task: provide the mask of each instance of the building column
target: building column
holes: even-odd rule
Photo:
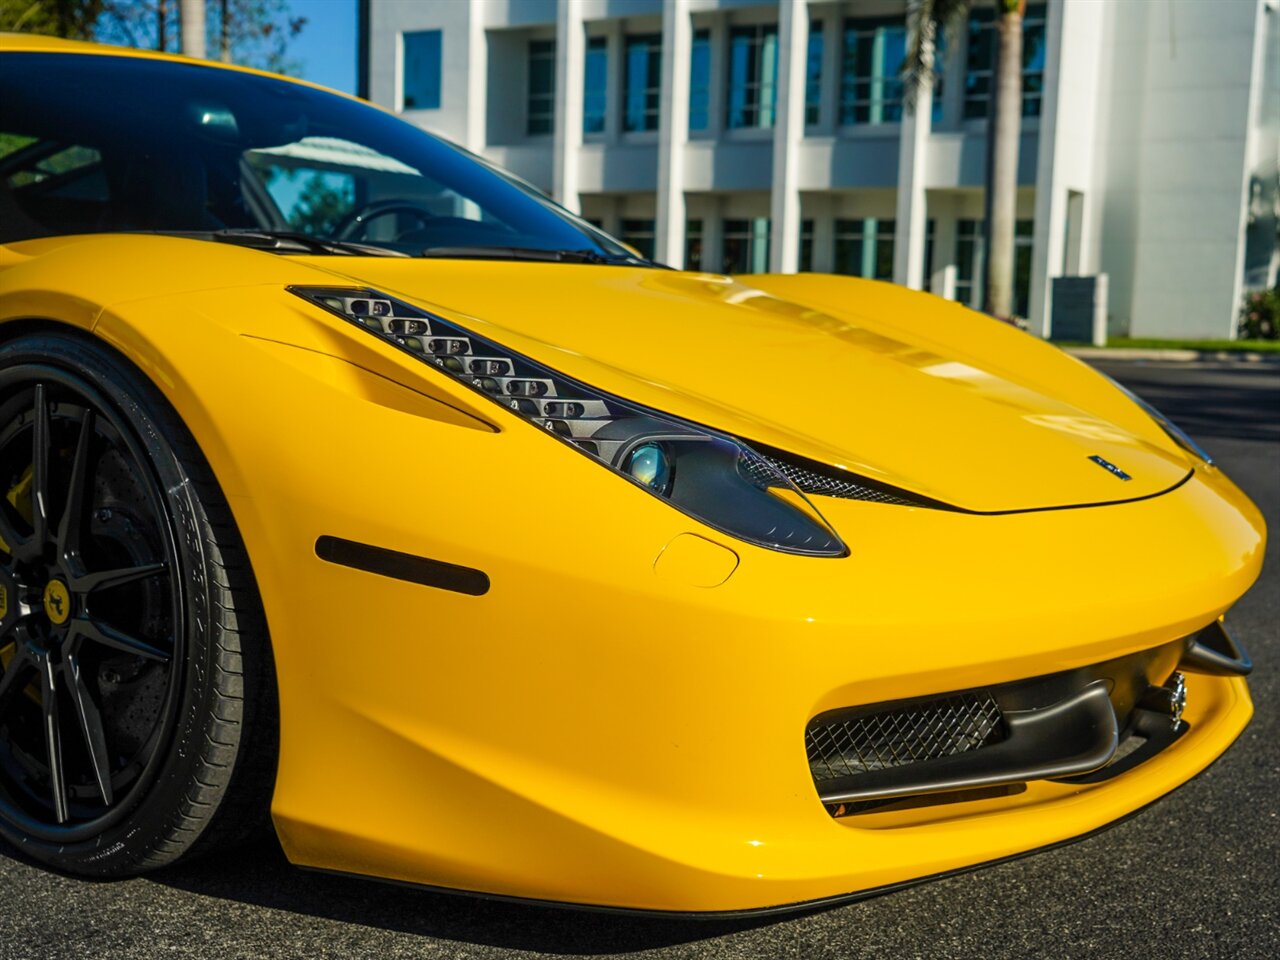
[[[688,0],[667,0],[663,5],[662,38],[662,63],[656,217],[655,258],[660,262],[679,268],[685,267],[686,209],[684,185],[684,156],[688,133],[692,31]]]
[[[954,212],[939,211],[935,216],[934,253],[933,273],[930,279],[930,287],[934,294],[950,300],[955,300],[957,222]]]
[[[779,54],[776,122],[774,132],[771,206],[772,232],[770,270],[776,273],[794,273],[798,268],[801,213],[798,182],[800,143],[804,135],[805,77],[808,31],[808,0],[779,0]]]
[[[914,109],[904,109],[900,133],[893,282],[912,289],[924,288],[925,253],[927,226],[926,162],[932,115],[933,85],[922,85],[916,92]],[[934,37],[925,37],[921,45],[927,63],[932,67],[934,56]],[[909,7],[919,6],[919,0],[910,0]],[[909,12],[908,21],[913,19]]]
[[[487,48],[483,12],[478,5],[472,5],[468,12],[467,21],[466,116],[464,146],[473,153],[482,154],[487,142],[487,99],[484,92],[487,88]]]
[[[583,10],[583,0],[558,0],[556,43],[556,87],[555,98],[553,195],[556,201],[575,213],[580,209],[579,184],[579,161],[583,139],[583,100],[585,53],[585,36]]]

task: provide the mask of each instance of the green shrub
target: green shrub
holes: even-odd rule
[[[1267,290],[1257,291],[1246,294],[1241,308],[1238,335],[1241,339],[1254,339],[1275,340],[1280,339],[1280,286]]]

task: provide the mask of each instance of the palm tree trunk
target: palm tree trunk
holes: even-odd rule
[[[230,8],[230,0],[220,0],[220,61],[230,63],[232,58],[231,53],[230,30],[231,19]]]
[[[991,117],[989,121],[986,241],[986,272],[984,292],[984,311],[995,317],[1010,319],[1013,314],[1013,289],[1018,159],[1022,105],[1022,28],[1025,0],[998,0],[996,21],[997,47]]]
[[[181,37],[181,52],[188,57],[204,58],[206,54],[206,31],[205,0],[179,0]]]

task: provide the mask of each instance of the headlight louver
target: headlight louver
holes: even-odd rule
[[[784,552],[832,558],[848,554],[845,545],[775,458],[764,456],[736,438],[637,405],[582,384],[445,319],[376,291],[363,288],[290,286],[289,291],[400,348],[505,407],[685,513],[736,538]],[[673,462],[663,489],[655,489],[625,469],[634,451],[646,445],[660,445]]]

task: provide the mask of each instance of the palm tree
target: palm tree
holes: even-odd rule
[[[188,57],[204,58],[206,54],[206,17],[205,0],[179,0],[181,51]]]
[[[986,256],[983,310],[1002,319],[1012,318],[1018,152],[1022,106],[1022,26],[1027,0],[990,0],[994,5],[997,43],[989,117],[985,203]],[[908,50],[903,69],[908,107],[913,108],[915,91],[934,82],[934,45],[940,32],[954,38],[980,0],[910,0],[908,8]]]

